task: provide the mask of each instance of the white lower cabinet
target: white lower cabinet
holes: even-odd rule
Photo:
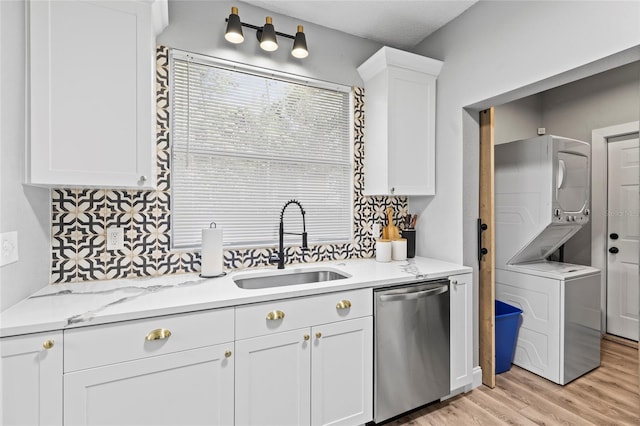
[[[62,376],[63,342],[63,335],[61,331],[4,338],[0,339],[0,352],[1,356],[0,375],[1,390],[0,395],[0,425],[61,425],[63,420],[62,403],[63,399]]]
[[[318,326],[312,329],[313,340],[311,371],[311,425],[352,425],[363,424],[372,419],[373,361],[372,353],[373,341],[373,327],[372,316]]]
[[[370,288],[240,306],[69,329],[62,331],[4,338],[0,339],[2,362],[0,371],[2,387],[0,417],[3,425],[276,425],[357,425],[372,421],[373,412],[373,300]],[[468,309],[471,275],[459,275],[452,292],[452,387],[466,384],[470,376],[470,343],[463,332],[470,329]],[[457,299],[459,290],[463,290],[463,299]]]
[[[236,348],[235,420],[237,425],[272,425],[276,426],[293,425],[308,425],[310,420],[310,384],[311,340],[305,340],[305,336],[309,337],[310,329],[300,329],[237,341]]]
[[[66,425],[230,425],[234,423],[233,412],[234,356],[225,357],[225,353],[231,350],[233,344],[222,344],[164,355],[68,373],[64,377],[64,416]]]
[[[64,382],[64,425],[230,425],[234,423],[234,342],[234,308],[229,308],[81,328],[65,331]]]
[[[373,341],[372,300],[371,290],[368,289],[253,305],[236,309],[236,387],[235,391],[236,425],[349,425],[364,424],[372,419]],[[319,324],[318,319],[332,318],[334,322]],[[292,325],[305,325],[309,326],[288,330]]]
[[[468,387],[472,384],[473,378],[473,370],[472,366],[473,362],[472,305],[472,274],[449,276],[450,284],[450,377],[451,383],[450,387],[452,392],[464,388]]]

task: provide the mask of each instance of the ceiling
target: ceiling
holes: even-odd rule
[[[462,13],[479,0],[372,0],[299,0],[295,1],[281,0],[243,0],[243,2],[283,15],[288,16],[364,38],[376,41],[385,45],[402,49],[408,49],[415,46],[429,35]]]

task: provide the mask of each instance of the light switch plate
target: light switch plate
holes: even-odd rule
[[[18,235],[17,231],[13,231],[0,234],[0,267],[19,261],[18,252]]]

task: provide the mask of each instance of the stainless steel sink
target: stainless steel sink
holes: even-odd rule
[[[325,268],[321,269],[296,270],[289,272],[269,272],[261,274],[242,274],[233,278],[234,283],[240,288],[247,289],[259,289],[295,285],[330,281],[349,278],[349,275],[340,271],[333,269]]]

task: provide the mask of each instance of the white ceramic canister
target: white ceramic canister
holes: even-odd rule
[[[395,240],[392,241],[392,260],[406,260],[407,256],[407,240],[403,238]]]
[[[392,241],[387,239],[380,239],[376,241],[376,260],[379,262],[390,262],[392,257]]]

